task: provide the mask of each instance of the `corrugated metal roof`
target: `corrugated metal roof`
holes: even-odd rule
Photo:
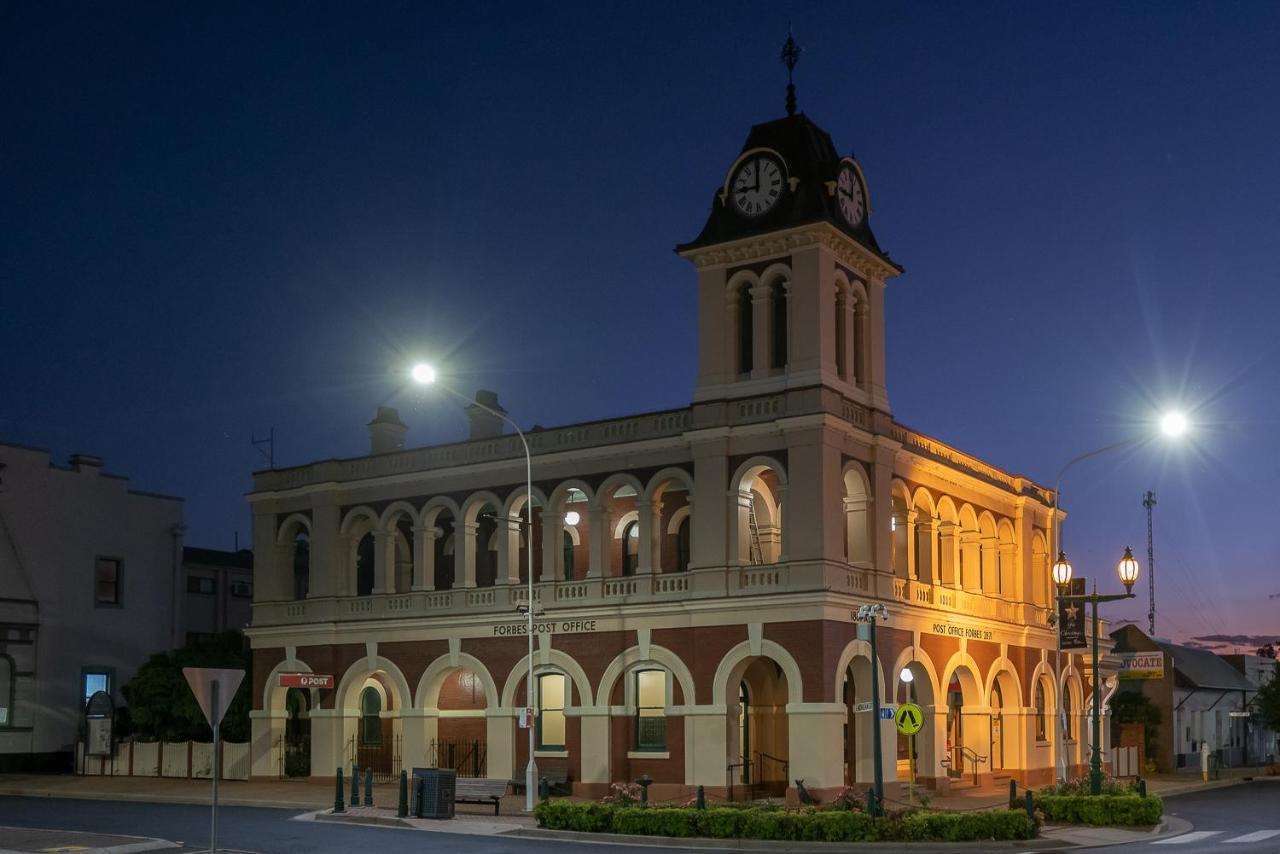
[[[1218,655],[1210,651],[1158,641],[1154,642],[1172,658],[1176,674],[1196,688],[1224,690],[1256,691],[1258,687]]]

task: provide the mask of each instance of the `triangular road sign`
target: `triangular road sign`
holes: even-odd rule
[[[211,727],[219,724],[231,702],[245,674],[243,670],[231,669],[184,667],[183,673],[200,707]],[[217,704],[214,708],[214,691],[213,686],[216,682]]]

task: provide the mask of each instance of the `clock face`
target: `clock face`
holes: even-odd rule
[[[865,197],[862,184],[854,168],[846,162],[841,168],[837,180],[836,191],[838,204],[841,214],[848,224],[852,226],[860,226],[866,217],[866,208]]]
[[[771,210],[781,198],[785,181],[781,164],[773,157],[762,154],[749,157],[741,163],[731,180],[729,191],[733,206],[740,213],[749,217],[757,217]]]

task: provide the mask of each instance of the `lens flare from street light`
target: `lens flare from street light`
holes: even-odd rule
[[[910,683],[915,679],[910,669],[905,668],[901,671],[900,678],[903,683]]]
[[[1167,436],[1175,438],[1180,436],[1185,433],[1188,428],[1189,424],[1185,415],[1180,412],[1175,411],[1165,414],[1162,418],[1160,424],[1162,432]]]
[[[430,384],[435,382],[437,374],[435,369],[431,365],[424,363],[420,363],[413,366],[411,372],[411,376],[414,381],[420,384]]]
[[[580,514],[576,511],[570,511],[565,514],[565,523],[570,526],[576,526],[580,521]]]

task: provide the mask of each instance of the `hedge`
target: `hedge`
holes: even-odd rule
[[[957,841],[1030,839],[1034,834],[1033,822],[1023,810],[947,813],[920,811],[878,818],[854,811],[820,810],[785,811],[776,809],[723,807],[704,810],[667,807],[615,807],[596,803],[556,800],[539,803],[533,811],[541,826],[549,829],[675,837],[697,836],[792,841],[834,841],[841,842],[939,840]]]
[[[1162,799],[1153,793],[1144,797],[1137,794],[1105,795],[1061,795],[1039,794],[1034,797],[1036,808],[1044,813],[1044,821],[1101,826],[1113,825],[1124,826],[1151,826],[1159,823],[1163,810]]]

